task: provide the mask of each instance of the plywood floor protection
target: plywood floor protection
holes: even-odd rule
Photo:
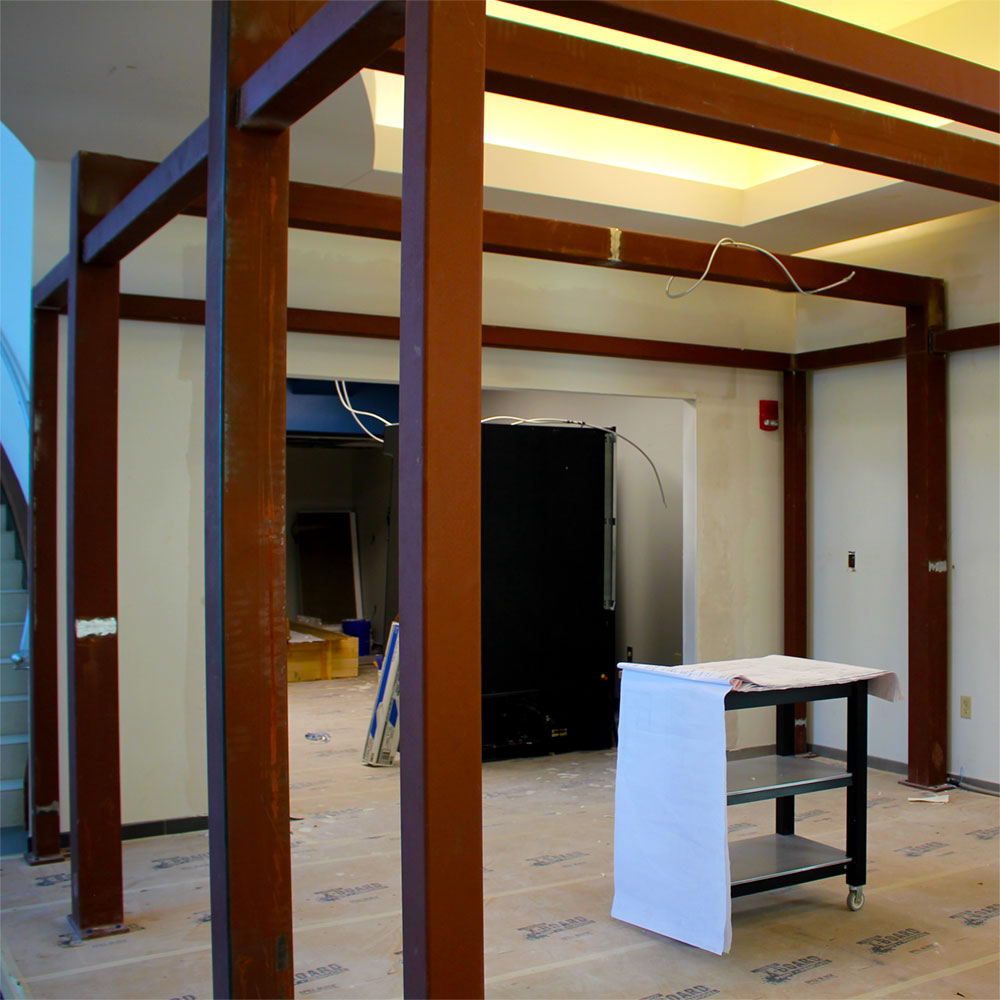
[[[722,958],[611,919],[614,750],[484,764],[484,878],[487,997],[652,1000],[703,1000],[709,998],[1000,998],[998,867],[1000,802],[968,791],[953,791],[948,805],[913,804],[894,774],[869,772],[869,875],[865,909],[849,913],[843,879],[832,879],[733,901],[733,951]],[[374,769],[360,765],[359,754],[374,692],[374,671],[368,667],[358,677],[289,686],[295,979],[297,997],[401,998],[398,768]],[[126,935],[79,943],[69,932],[69,863],[30,868],[16,856],[0,862],[0,927],[5,975],[28,997],[203,1000],[211,996],[208,834],[193,833],[124,842]],[[797,798],[797,832],[836,845],[843,839],[843,790]],[[772,832],[772,802],[730,808],[730,832],[733,839]]]

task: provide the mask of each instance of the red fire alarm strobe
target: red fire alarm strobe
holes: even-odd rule
[[[779,418],[778,401],[774,400],[759,400],[759,423],[760,429],[767,431],[776,431],[779,426]]]

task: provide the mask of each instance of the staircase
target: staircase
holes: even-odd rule
[[[10,657],[20,650],[28,603],[25,566],[9,512],[5,504],[0,504],[0,827],[24,827],[24,779],[28,748],[28,674],[26,670],[16,669]]]

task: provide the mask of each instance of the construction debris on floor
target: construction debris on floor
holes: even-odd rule
[[[484,872],[487,997],[618,998],[653,1000],[728,998],[964,997],[994,1000],[998,995],[998,799],[968,791],[951,791],[947,805],[914,803],[896,775],[872,770],[869,789],[869,877],[864,910],[848,912],[842,879],[830,879],[733,901],[733,951],[720,957],[611,919],[614,750],[484,764]],[[291,816],[295,920],[294,956],[297,997],[395,998],[402,995],[400,909],[398,768],[367,768],[359,762],[374,695],[375,670],[366,666],[358,677],[290,686]],[[131,933],[84,943],[74,940],[66,920],[69,909],[69,863],[30,868],[16,856],[1,862],[3,971],[30,998],[205,998],[211,996],[208,834],[193,833],[125,842],[125,907]],[[797,823],[804,836],[836,844],[844,840],[842,790],[803,797]],[[774,805],[765,801],[729,809],[730,837],[749,838],[772,827]],[[697,816],[688,819],[696,836]]]

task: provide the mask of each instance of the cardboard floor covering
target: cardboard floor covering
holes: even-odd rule
[[[485,959],[488,998],[626,998],[630,1000],[703,1000],[707,998],[998,998],[998,860],[1000,804],[995,797],[955,790],[946,805],[911,803],[896,774],[869,772],[869,876],[864,909],[848,912],[844,880],[832,879],[738,899],[733,903],[733,950],[722,958],[611,918],[614,750],[491,763],[483,765]],[[398,768],[367,768],[359,760],[374,693],[374,670],[364,667],[359,677],[290,686],[290,761],[296,989],[298,997],[396,998],[402,996],[400,914]],[[30,868],[17,856],[0,862],[0,918],[4,973],[27,997],[203,1000],[211,995],[210,914],[207,833],[193,833],[124,842],[126,934],[80,944],[69,931],[69,863]],[[844,792],[840,789],[797,798],[797,833],[838,846],[844,836]],[[774,803],[762,802],[729,809],[732,840],[772,832]]]

